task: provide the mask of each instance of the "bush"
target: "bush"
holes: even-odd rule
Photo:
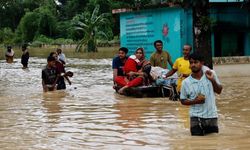
[[[42,47],[44,45],[66,45],[75,44],[75,42],[71,39],[67,39],[61,38],[55,39],[49,38],[44,35],[40,35],[34,38],[36,39],[32,42],[32,46],[37,47]]]
[[[39,35],[36,37],[35,38],[33,42],[39,42],[43,44],[52,44],[53,43],[53,39],[49,38],[44,35]]]
[[[52,43],[52,45],[60,45],[65,44],[63,45],[71,44],[75,44],[75,42],[71,39],[57,38],[59,39],[55,39]]]
[[[14,44],[13,43],[13,39],[15,36],[15,35],[11,29],[9,28],[4,28],[0,30],[0,43],[2,43],[6,45]]]

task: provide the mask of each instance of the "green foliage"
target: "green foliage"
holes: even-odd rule
[[[48,36],[53,37],[54,34],[56,29],[56,23],[57,19],[56,18],[53,14],[51,10],[50,11],[49,7],[41,7],[36,10],[39,15],[38,32],[38,34],[42,34]]]
[[[32,41],[36,34],[37,34],[39,22],[39,14],[35,12],[27,12],[21,20],[20,22],[18,31],[23,42],[28,42]]]
[[[11,42],[22,44],[22,43],[31,42],[41,35],[43,35],[52,39],[58,39],[58,38],[78,40],[83,39],[85,32],[82,30],[75,30],[75,28],[72,28],[72,18],[80,14],[89,14],[89,18],[96,5],[101,5],[98,12],[101,14],[110,13],[113,7],[118,1],[106,0],[57,0],[55,3],[55,0],[0,0],[0,29],[2,33],[3,28],[7,27],[14,31],[15,31],[15,36],[8,36],[13,38]],[[100,33],[96,27],[95,34],[96,38],[101,39],[105,37],[106,40],[111,40],[113,36],[113,32],[110,28],[114,27],[112,23],[113,19],[110,14],[110,16],[106,18],[110,21],[106,21],[106,25],[98,25],[100,29]],[[132,4],[135,2],[128,2]],[[4,42],[2,39],[0,42]],[[126,4],[125,0],[123,3]]]
[[[18,25],[20,20],[24,13],[23,7],[22,6],[22,2],[21,4],[20,0],[0,0],[0,28],[3,28],[8,27],[12,29],[14,31]]]
[[[32,43],[32,46],[35,47],[42,47],[42,45],[63,45],[70,44],[74,44],[74,41],[71,39],[66,39],[62,38],[54,39],[47,37],[44,35],[39,35],[38,37],[37,35]]]
[[[100,15],[102,13],[107,13],[112,11],[111,6],[112,6],[110,1],[108,0],[89,0],[89,2],[86,7],[86,9],[88,12],[92,12],[98,4],[100,6],[99,11]]]
[[[61,2],[61,5],[59,5],[59,13],[60,13],[59,15],[61,19],[62,17],[62,20],[70,20],[76,15],[84,12],[86,5],[87,4],[89,0],[69,0],[65,1],[58,1]]]
[[[0,28],[3,27],[9,27],[13,30],[15,30],[20,23],[21,18],[25,15],[25,12],[31,12],[40,7],[40,6],[44,6],[49,7],[50,10],[56,11],[55,9],[53,10],[53,7],[55,7],[55,3],[54,0],[1,0],[0,3]]]
[[[35,10],[37,7],[38,9],[41,3],[41,0],[24,0],[22,4],[23,7],[26,12]]]
[[[4,28],[0,30],[0,43],[3,43],[4,45],[8,45],[12,44],[13,40],[13,39],[15,35],[10,28]]]
[[[79,43],[76,48],[77,53],[79,51],[80,51],[83,45],[85,46],[85,51],[90,52],[97,52],[97,39],[108,39],[108,36],[103,29],[108,29],[108,25],[109,21],[107,18],[108,18],[110,14],[108,13],[103,13],[99,15],[99,10],[100,6],[98,5],[97,5],[91,14],[87,12],[84,13],[76,16],[76,17],[73,18],[74,26],[75,26],[75,30],[84,32],[84,36]]]
[[[35,36],[39,35],[43,35],[51,37],[53,37],[54,34],[56,29],[56,18],[48,7],[44,6],[46,7],[40,7],[35,10],[32,12],[27,12],[23,17],[21,20],[17,30],[17,36],[19,36],[22,42],[32,42]]]
[[[59,21],[61,22],[57,22],[56,25],[56,29],[55,38],[64,38],[68,39],[79,40],[83,38],[83,32],[76,31],[72,26],[72,25],[71,21]]]
[[[111,4],[111,8],[114,9],[125,8],[129,8],[134,7],[135,1],[133,0],[134,1],[122,0],[118,0],[120,1],[113,0]]]
[[[55,45],[64,45],[71,44],[75,44],[75,42],[71,39],[57,38],[59,39],[55,39],[52,44]]]
[[[34,41],[40,42],[44,44],[51,44],[53,41],[53,39],[49,38],[44,35],[40,35],[36,37],[35,37]]]

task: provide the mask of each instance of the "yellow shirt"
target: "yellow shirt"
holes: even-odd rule
[[[191,74],[191,72],[189,60],[185,60],[184,57],[181,57],[177,59],[173,65],[173,69],[176,69],[179,75],[183,74],[187,75]],[[182,81],[186,78],[184,77],[180,77],[177,82],[177,91],[179,92],[181,88],[181,85]]]

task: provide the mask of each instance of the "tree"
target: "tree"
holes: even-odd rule
[[[53,37],[55,32],[56,32],[56,22],[57,20],[55,16],[49,7],[43,6],[41,7],[39,7],[36,11],[39,15],[38,32],[36,33],[41,34],[49,37]]]
[[[73,18],[74,26],[75,26],[75,30],[83,31],[84,35],[83,39],[81,40],[80,41],[76,48],[76,50],[78,53],[81,49],[84,44],[85,46],[85,51],[90,52],[97,52],[97,38],[108,38],[107,35],[103,29],[106,29],[103,27],[108,27],[109,25],[109,20],[107,19],[110,14],[108,13],[103,13],[99,15],[98,14],[100,6],[98,5],[97,5],[91,14],[87,12],[83,14],[77,15],[77,16]]]
[[[24,14],[24,9],[23,11],[22,2],[21,4],[20,0],[1,0],[0,3],[0,28],[9,27],[14,31],[18,25],[21,18]]]
[[[209,17],[209,0],[169,0],[172,2],[180,4],[185,8],[191,8],[193,13],[193,33],[194,39],[193,37],[194,45],[194,49],[195,51],[199,51],[205,55],[205,65],[206,65],[211,68],[213,68],[212,59],[211,37],[211,26],[212,22],[210,18]]]
[[[69,0],[65,1],[59,1],[62,3],[59,5],[60,9],[59,7],[60,13],[60,18],[62,18],[64,20],[70,20],[75,16],[78,14],[80,14],[84,12],[86,5],[87,4],[89,0]]]
[[[18,35],[20,38],[21,36],[22,42],[31,42],[37,33],[39,21],[39,14],[35,12],[27,12],[23,17],[20,22],[20,23],[16,32],[21,35]]]
[[[56,33],[56,18],[51,11],[50,7],[46,6],[42,6],[38,8],[31,12],[27,12],[22,18],[18,27],[17,32],[16,30],[17,35],[21,37],[23,43],[24,42],[32,42],[35,36],[44,35],[49,37],[53,37],[54,33]]]

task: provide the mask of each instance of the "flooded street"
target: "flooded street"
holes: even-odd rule
[[[0,60],[0,149],[8,150],[19,149],[52,150],[59,149],[63,150],[102,149],[110,149],[114,150],[125,149],[141,149],[145,150],[158,149],[170,150],[179,149],[199,150],[200,149],[225,149],[229,150],[234,149],[250,149],[250,64],[244,65],[228,65],[214,66],[224,87],[221,95],[217,95],[217,104],[219,112],[219,125],[220,133],[210,135],[203,137],[194,137],[190,136],[189,127],[189,108],[177,102],[170,101],[166,98],[135,98],[127,97],[116,94],[112,88],[112,78],[111,59],[100,59],[96,60],[86,59],[68,59],[68,65],[66,69],[74,72],[74,77],[71,78],[72,84],[71,86],[67,84],[67,90],[43,93],[41,82],[41,70],[46,64],[46,59],[36,58],[32,57],[29,62],[29,70],[22,70],[21,67],[20,59],[16,59],[16,63],[10,64],[6,64],[4,60]]]

